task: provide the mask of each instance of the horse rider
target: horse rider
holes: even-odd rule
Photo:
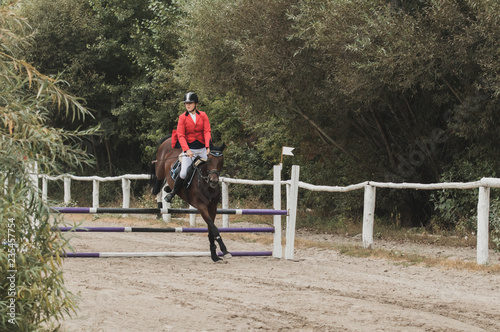
[[[197,109],[198,103],[198,96],[193,92],[189,92],[185,94],[183,102],[187,111],[179,116],[176,133],[183,152],[181,160],[181,169],[180,173],[175,180],[172,191],[166,195],[166,201],[171,202],[173,198],[182,186],[187,174],[188,169],[196,156],[206,159],[210,152],[211,130],[209,120],[207,114]]]

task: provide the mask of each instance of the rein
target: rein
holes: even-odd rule
[[[164,161],[172,159],[176,159],[179,157],[168,157],[170,158],[161,159],[157,159],[152,161],[151,163],[154,164],[161,161]]]
[[[181,153],[179,156],[166,158],[162,159],[157,159],[152,161],[151,163],[154,164],[161,161],[165,161],[167,160],[180,158],[178,157],[182,155],[185,153]],[[211,155],[218,156],[222,156],[223,154],[219,152],[215,152],[215,154],[214,155],[211,151],[210,153]],[[193,155],[200,155],[200,153],[196,154]]]

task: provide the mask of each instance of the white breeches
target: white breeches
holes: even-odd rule
[[[182,179],[186,179],[187,173],[188,168],[192,163],[196,156],[200,156],[202,158],[207,159],[207,152],[206,148],[201,148],[203,149],[189,149],[193,152],[194,156],[193,158],[188,157],[183,154],[182,158],[181,159],[181,170],[179,175]]]

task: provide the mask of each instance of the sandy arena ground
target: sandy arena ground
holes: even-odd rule
[[[67,288],[79,296],[77,316],[66,319],[63,323],[64,331],[251,331],[500,331],[500,275],[484,272],[426,267],[421,265],[410,265],[381,259],[357,258],[341,255],[337,251],[314,248],[302,249],[295,250],[295,261],[263,257],[233,257],[228,264],[213,264],[209,257],[147,258],[67,258],[63,264]],[[208,251],[208,240],[206,234],[142,233],[79,233],[71,242],[77,252],[142,251]],[[398,245],[376,241],[375,246],[407,252],[471,261],[475,261],[475,250],[411,245]],[[259,251],[272,250],[272,244],[262,244],[262,238],[272,239],[270,235],[245,235],[243,239],[222,233],[229,251]],[[92,221],[92,216],[71,216],[68,220],[83,221],[84,226],[132,226],[151,227],[155,221],[143,221],[137,218],[102,218]],[[328,236],[299,233],[296,238],[320,241],[353,241]],[[492,252],[489,259],[492,264],[500,264],[500,255]]]

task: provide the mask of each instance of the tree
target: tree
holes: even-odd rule
[[[335,98],[336,91],[328,92],[323,89],[324,72],[320,64],[319,54],[312,49],[300,52],[304,45],[304,41],[293,37],[293,27],[289,15],[298,1],[244,1],[232,2],[213,0],[215,1],[186,1],[182,7],[186,14],[180,25],[180,34],[186,51],[179,61],[176,69],[180,77],[203,90],[208,94],[225,95],[229,90],[242,97],[242,105],[240,109],[247,114],[236,113],[236,115],[253,121],[243,121],[249,127],[248,132],[259,136],[259,141],[267,144],[251,144],[264,156],[278,156],[284,142],[298,146],[310,153],[305,159],[309,165],[311,160],[324,160],[343,154],[349,158],[356,159],[339,140],[342,130],[333,112],[325,112],[329,99]]]
[[[29,50],[29,58],[43,71],[55,75],[59,73],[70,83],[71,91],[85,98],[87,108],[92,110],[96,117],[86,125],[91,126],[100,123],[100,137],[89,137],[89,142],[97,159],[97,170],[110,175],[116,172],[144,171],[151,160],[151,151],[158,138],[170,132],[176,120],[182,94],[178,89],[170,72],[178,50],[176,32],[171,28],[179,14],[173,1],[143,0],[112,1],[96,0],[33,0],[22,10],[36,30],[35,39],[37,47]],[[58,123],[64,126],[70,126],[61,118]]]
[[[398,181],[435,182],[457,161],[492,145],[482,143],[482,147],[466,148],[474,139],[465,133],[481,132],[490,135],[488,128],[497,128],[498,116],[493,110],[498,108],[498,67],[493,58],[499,51],[492,46],[498,41],[497,24],[494,13],[498,6],[497,2],[453,1],[441,2],[427,1],[411,2],[380,0],[360,1],[258,1],[246,0],[233,3],[213,1],[188,1],[183,7],[188,14],[183,26],[183,39],[190,42],[190,52],[183,55],[178,71],[214,94],[232,90],[243,97],[249,111],[260,119],[273,115],[278,116],[287,127],[288,132],[306,152],[311,169],[323,169],[317,161],[341,170],[328,173],[351,183],[368,179]],[[432,210],[428,194],[419,192],[397,197],[388,196],[388,203],[400,201],[401,210],[414,225],[420,225]],[[494,152],[490,158],[495,165],[498,156]],[[312,176],[318,172],[306,170],[305,174]],[[475,173],[477,177],[488,175]]]
[[[50,114],[48,107],[53,105],[71,119],[82,119],[90,115],[78,99],[61,89],[62,81],[42,74],[30,64],[18,56],[24,48],[30,46],[29,26],[16,12],[19,2],[11,1],[0,6],[0,23],[2,30],[0,38],[0,165],[0,237],[3,241],[0,256],[0,279],[2,283],[0,290],[0,329],[6,331],[29,331],[55,327],[62,315],[74,311],[74,298],[64,285],[61,256],[66,249],[66,241],[59,232],[51,230],[60,223],[60,218],[49,211],[49,206],[41,200],[40,193],[35,190],[30,174],[35,163],[44,174],[57,174],[68,165],[75,167],[90,162],[85,152],[79,148],[79,137],[89,135],[92,131],[69,131],[49,126]]]

